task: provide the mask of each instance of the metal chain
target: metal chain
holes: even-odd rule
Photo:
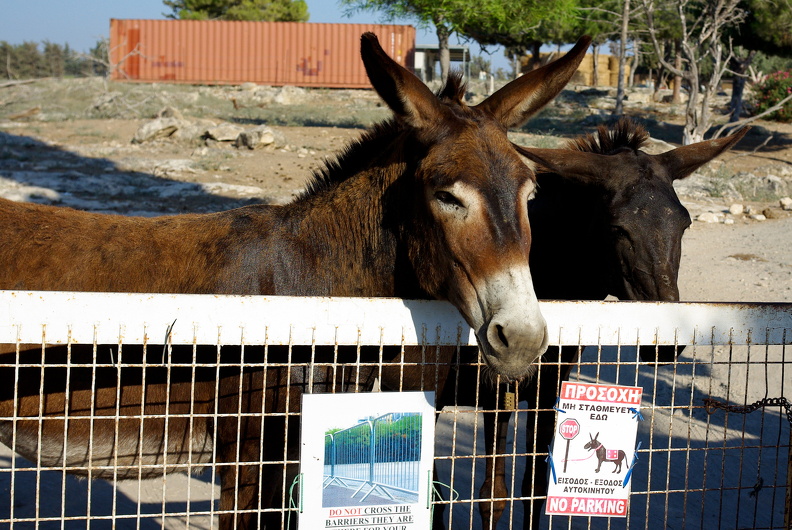
[[[771,406],[777,406],[784,407],[789,424],[792,426],[792,403],[783,396],[775,398],[765,398],[748,405],[730,405],[707,397],[703,401],[708,414],[713,414],[716,409],[743,414],[751,413],[760,408]]]

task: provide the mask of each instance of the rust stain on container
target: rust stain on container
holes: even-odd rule
[[[277,86],[286,85],[339,88],[366,88],[370,86],[359,53],[359,40],[362,33],[369,31],[377,34],[385,51],[399,63],[410,69],[414,68],[415,27],[402,25],[269,22],[111,19],[110,25],[110,60],[120,66],[111,74],[114,80],[211,84],[239,84],[247,82]]]

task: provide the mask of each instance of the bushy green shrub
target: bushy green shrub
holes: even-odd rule
[[[792,94],[792,74],[788,71],[778,71],[768,75],[758,83],[753,86],[753,90],[757,113],[763,112],[774,106],[784,99]],[[792,122],[792,99],[786,103],[782,109],[771,114],[767,118],[773,120],[785,122]]]

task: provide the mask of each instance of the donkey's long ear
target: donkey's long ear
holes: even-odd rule
[[[603,180],[608,172],[608,168],[614,163],[614,159],[606,155],[576,151],[568,149],[546,149],[525,147],[513,144],[518,153],[548,170],[565,178],[583,183]]]
[[[519,126],[556,96],[566,85],[576,71],[586,52],[591,41],[591,37],[583,36],[565,56],[536,70],[529,72],[506,85],[476,107],[489,112],[507,128]]]
[[[413,126],[418,127],[436,123],[443,111],[442,105],[428,87],[413,74],[397,63],[386,54],[380,45],[378,39],[374,33],[366,32],[361,37],[361,55],[369,80],[377,92],[398,118]]]
[[[732,147],[747,133],[750,127],[745,127],[730,136],[718,139],[701,142],[680,147],[676,149],[654,156],[668,171],[670,176],[675,180],[687,177],[697,169]]]

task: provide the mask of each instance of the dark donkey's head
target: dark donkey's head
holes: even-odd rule
[[[697,169],[733,146],[746,133],[744,129],[728,137],[680,147],[654,156],[640,151],[650,137],[644,128],[630,120],[622,119],[612,127],[600,126],[598,132],[573,140],[567,150],[519,148],[520,152],[543,167],[538,171],[539,191],[530,208],[536,253],[531,255],[534,276],[544,279],[563,274],[565,281],[544,281],[553,291],[542,292],[543,285],[536,285],[540,298],[579,299],[602,299],[609,294],[623,300],[675,301],[679,299],[678,278],[683,233],[691,225],[691,217],[675,192],[673,182],[688,176]]]
[[[531,243],[527,204],[535,188],[535,175],[507,138],[507,129],[521,124],[561,91],[575,71],[591,40],[584,37],[565,57],[513,81],[475,107],[463,103],[464,88],[456,77],[436,97],[418,78],[387,56],[372,33],[362,36],[362,57],[371,84],[395,114],[394,127],[406,153],[402,177],[388,188],[395,199],[385,208],[399,208],[399,213],[385,211],[385,223],[397,224],[398,239],[421,289],[431,297],[449,300],[457,307],[474,330],[487,363],[498,373],[511,380],[527,376],[530,364],[547,348],[546,325],[537,303],[527,262]]]
[[[589,433],[590,440],[584,445],[584,449],[587,450],[597,450],[601,445],[599,441],[597,440],[599,433],[599,432],[594,436],[593,436]]]

